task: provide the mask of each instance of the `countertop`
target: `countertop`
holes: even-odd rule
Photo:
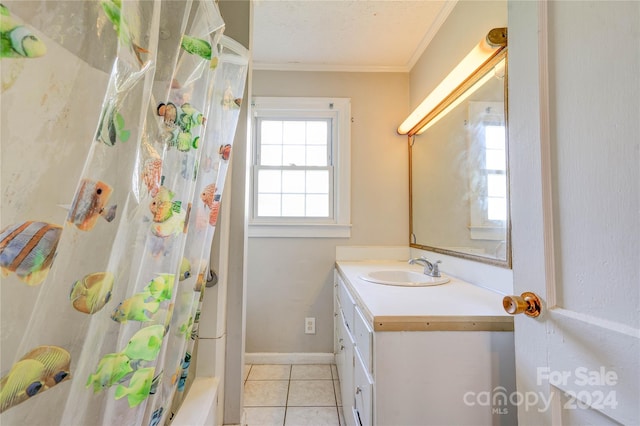
[[[503,295],[458,279],[445,273],[452,280],[444,285],[418,287],[407,287],[386,285],[368,282],[358,277],[371,271],[380,270],[400,269],[422,272],[423,268],[419,265],[410,265],[402,261],[336,261],[336,268],[353,296],[375,331],[513,331],[513,317],[505,312],[502,305]]]

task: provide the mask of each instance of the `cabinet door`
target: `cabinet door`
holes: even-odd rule
[[[341,382],[345,374],[346,350],[346,344],[347,338],[345,335],[345,329],[342,312],[338,303],[337,309],[335,313],[335,361],[339,378]]]
[[[355,408],[357,418],[362,426],[373,426],[372,410],[373,390],[373,384],[359,355],[355,354],[354,380]]]
[[[370,327],[367,323],[362,313],[357,306],[355,310],[353,333],[355,339],[356,351],[361,358],[366,371],[373,377],[372,362],[372,349],[373,333]]]
[[[340,352],[336,356],[336,360],[340,384],[340,388],[342,400],[343,410],[347,426],[356,426],[353,416],[347,415],[353,411],[354,403],[354,383],[353,379],[354,359],[354,342],[352,337],[345,325],[342,315],[340,315],[341,320],[338,325],[340,330],[339,335],[342,340],[339,345]]]

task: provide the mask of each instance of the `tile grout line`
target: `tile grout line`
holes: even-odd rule
[[[338,408],[338,401],[335,383],[336,380],[334,376],[333,368],[330,366],[331,373],[332,379],[332,386],[334,395],[334,399],[336,407],[336,413],[338,421],[338,426],[341,426],[339,409]]]
[[[283,426],[286,424],[287,413],[288,409],[288,402],[290,389],[291,383],[292,369],[292,365],[289,365],[289,373],[287,389],[287,396],[285,402],[285,410],[283,418]]]

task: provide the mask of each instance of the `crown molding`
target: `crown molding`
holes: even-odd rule
[[[270,63],[253,61],[253,70],[264,71],[294,71],[298,72],[302,71],[311,72],[369,72],[380,73],[384,72],[391,73],[406,73],[410,70],[406,65],[402,66],[359,65],[327,64],[297,63]]]
[[[413,68],[444,23],[454,8],[458,1],[459,0],[453,0],[445,2],[429,30],[420,42],[406,66],[409,71]]]

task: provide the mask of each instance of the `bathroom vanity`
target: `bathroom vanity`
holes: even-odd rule
[[[517,423],[516,407],[508,399],[515,394],[515,376],[513,320],[502,308],[502,295],[452,277],[448,283],[434,286],[402,286],[373,283],[360,278],[373,271],[403,270],[421,273],[422,267],[399,261],[337,261],[334,277],[335,350],[343,410],[347,425],[407,426],[452,424],[461,425],[508,425]]]

